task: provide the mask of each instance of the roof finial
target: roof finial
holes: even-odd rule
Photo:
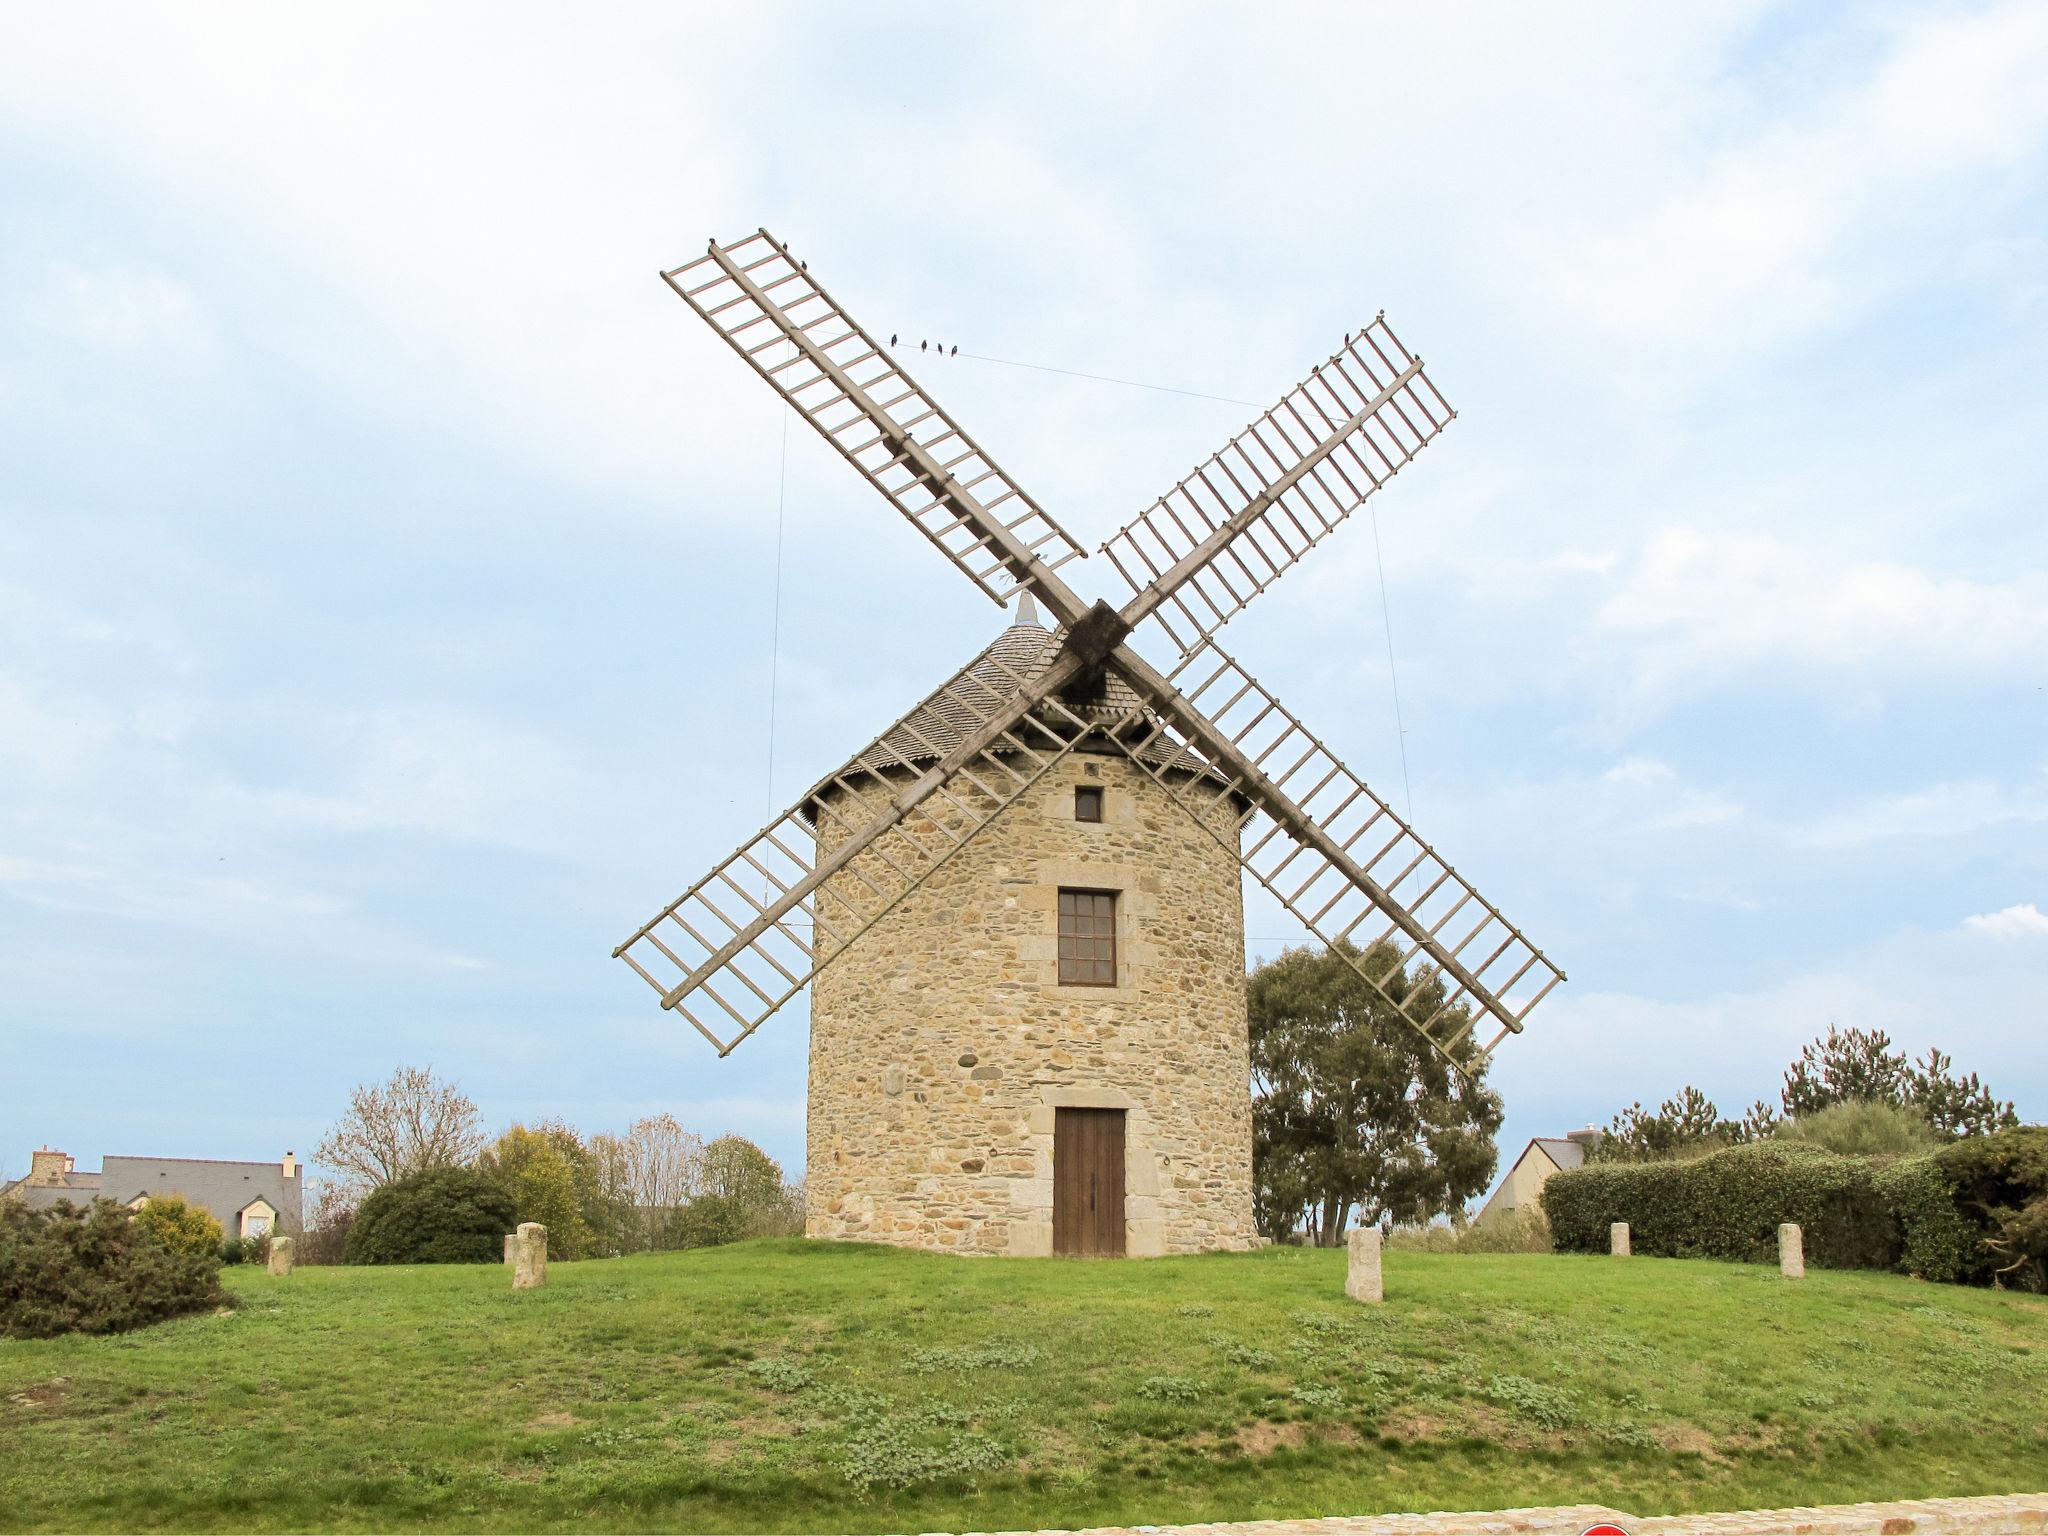
[[[1027,587],[1020,596],[1017,613],[1016,624],[1042,627],[1034,597]]]

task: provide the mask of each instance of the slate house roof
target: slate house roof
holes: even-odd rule
[[[64,1176],[63,1183],[55,1185],[33,1185],[25,1178],[0,1188],[0,1198],[16,1198],[31,1209],[47,1208],[66,1201],[82,1206],[100,1194],[100,1174],[74,1172]]]
[[[259,1198],[266,1200],[290,1232],[301,1229],[303,1173],[286,1180],[280,1163],[121,1156],[105,1156],[100,1176],[102,1194],[124,1205],[141,1196],[173,1194],[209,1209],[230,1231],[241,1212]]]
[[[1549,1138],[1540,1137],[1532,1139],[1531,1146],[1541,1149],[1561,1171],[1578,1167],[1583,1164],[1586,1148],[1584,1142],[1561,1138]]]
[[[126,1205],[143,1196],[174,1194],[205,1208],[232,1234],[238,1229],[239,1215],[259,1198],[270,1204],[286,1230],[297,1231],[302,1228],[304,1175],[302,1165],[287,1179],[281,1163],[108,1155],[99,1173],[68,1172],[56,1183],[31,1182],[27,1177],[0,1188],[0,1198],[18,1199],[31,1208],[46,1208],[65,1201],[82,1206],[98,1196]]]

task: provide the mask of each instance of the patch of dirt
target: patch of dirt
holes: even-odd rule
[[[14,1406],[41,1410],[55,1407],[66,1399],[72,1390],[69,1377],[54,1377],[47,1382],[34,1384],[19,1391],[9,1394],[7,1401]]]
[[[1275,1423],[1263,1419],[1238,1427],[1235,1438],[1239,1449],[1248,1456],[1267,1456],[1280,1449],[1299,1447],[1306,1439],[1306,1426],[1299,1422]]]
[[[528,1431],[538,1431],[571,1428],[579,1422],[573,1415],[566,1412],[556,1411],[537,1415],[527,1426]]]
[[[1442,1435],[1448,1426],[1448,1421],[1440,1416],[1402,1408],[1385,1417],[1381,1422],[1382,1433],[1404,1441],[1417,1441],[1434,1439]]]
[[[1715,1458],[1715,1445],[1711,1436],[1695,1425],[1664,1425],[1652,1431],[1655,1437],[1666,1449],[1675,1453],[1697,1454],[1705,1458]]]

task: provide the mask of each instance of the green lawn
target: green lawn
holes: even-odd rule
[[[1342,1298],[1342,1253],[1291,1251],[1132,1263],[959,1260],[872,1247],[781,1242],[554,1267],[546,1290],[515,1295],[502,1268],[306,1269],[282,1282],[249,1268],[227,1271],[237,1308],[115,1338],[0,1343],[0,1526],[19,1528],[436,1528],[933,1531],[1601,1502],[1639,1512],[2037,1490],[2048,1484],[2048,1300],[1828,1271],[1788,1284],[1771,1269],[1641,1258],[1388,1254],[1386,1306],[1365,1309]]]

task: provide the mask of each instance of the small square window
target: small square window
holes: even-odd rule
[[[1061,985],[1116,986],[1116,892],[1062,889],[1058,896],[1058,980]]]
[[[1075,791],[1074,813],[1076,821],[1100,823],[1103,819],[1104,790],[1098,786],[1078,786]]]

